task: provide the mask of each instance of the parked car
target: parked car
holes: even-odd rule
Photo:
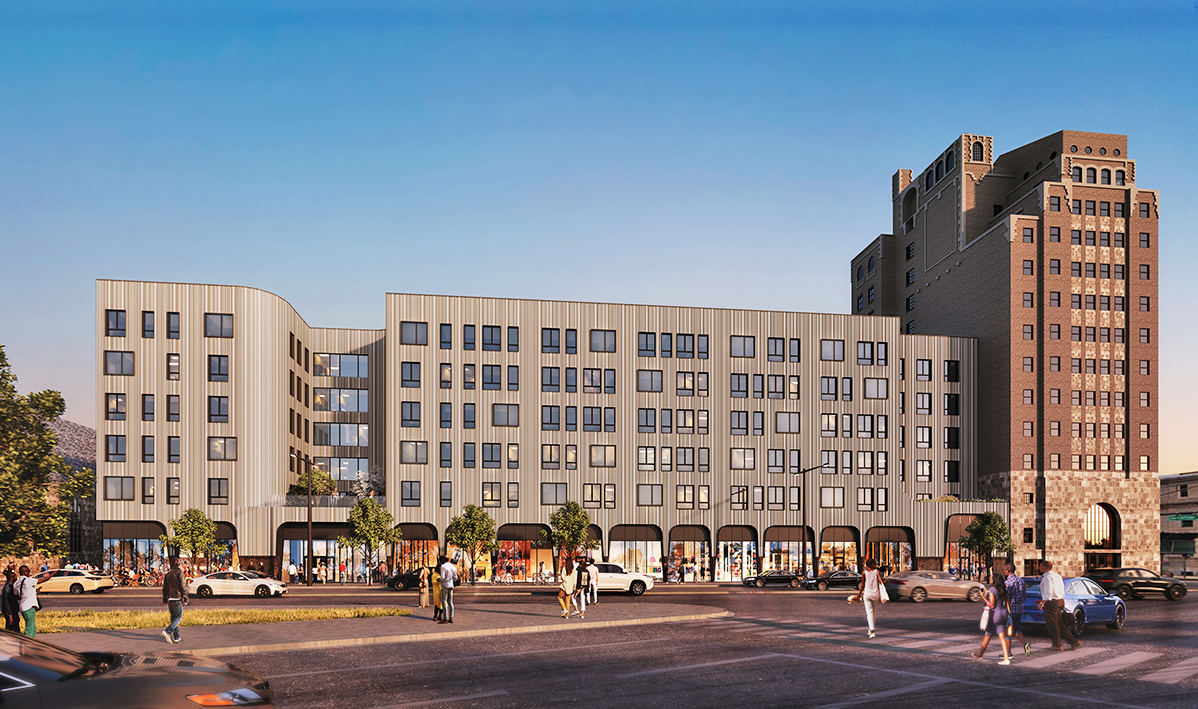
[[[419,570],[413,572],[401,572],[391,577],[386,581],[386,585],[393,590],[402,592],[410,588],[419,588]]]
[[[806,581],[806,587],[823,591],[832,588],[850,588],[857,589],[863,576],[855,572],[842,570],[841,571],[827,572],[821,574],[815,578]]]
[[[252,595],[263,598],[273,596],[281,596],[287,592],[287,584],[254,572],[242,571],[220,571],[193,578],[188,585],[188,593],[203,598],[207,598],[216,595]]]
[[[770,585],[784,585],[794,588],[798,588],[801,584],[801,578],[796,572],[779,570],[770,570],[758,575],[744,578],[743,583],[746,586],[755,586],[761,588]]]
[[[597,591],[622,591],[635,596],[641,595],[646,591],[652,589],[654,585],[654,578],[642,573],[626,571],[621,565],[610,563],[597,563],[598,573]]]
[[[108,588],[112,588],[116,585],[111,576],[106,576],[87,571],[76,569],[57,569],[40,573],[35,578],[37,584],[36,589],[38,593],[49,592],[69,592],[77,596],[85,592],[102,593]]]
[[[885,581],[887,593],[893,600],[906,597],[917,603],[933,598],[959,599],[974,602],[981,602],[986,587],[979,582],[967,579],[961,579],[950,573],[938,571],[919,570],[892,573]]]
[[[249,705],[266,708],[273,707],[273,693],[268,682],[256,674],[217,660],[200,656],[166,653],[143,654],[90,652],[80,654],[43,641],[0,630],[0,701],[5,706],[39,709],[78,706],[86,697],[86,706],[98,709],[137,707],[154,707],[158,709],[194,709],[198,706]]]
[[[1115,594],[1124,599],[1141,597],[1145,594],[1160,594],[1172,601],[1177,601],[1186,595],[1187,589],[1184,584],[1173,579],[1160,576],[1152,571],[1142,568],[1124,567],[1091,569],[1085,573],[1085,577],[1094,581],[1107,591]]]
[[[1104,623],[1108,629],[1117,630],[1123,626],[1126,619],[1126,605],[1123,599],[1108,592],[1088,578],[1075,577],[1064,579],[1065,597],[1064,602],[1065,611],[1074,615],[1075,623],[1074,635],[1081,635],[1087,624]],[[1024,577],[1027,591],[1022,620],[1024,624],[1045,624],[1044,612],[1035,606],[1041,600],[1040,577]]]

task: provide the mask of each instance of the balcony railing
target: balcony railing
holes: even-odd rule
[[[360,498],[352,495],[342,496],[312,496],[312,506],[324,508],[337,507],[352,508]],[[299,496],[285,495],[272,495],[267,497],[266,506],[271,507],[306,507],[308,503],[308,497],[304,495]],[[375,495],[373,499],[381,505],[386,506],[385,497]]]

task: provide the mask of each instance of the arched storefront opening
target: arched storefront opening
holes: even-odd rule
[[[1121,555],[1121,518],[1116,508],[1106,503],[1099,503],[1091,506],[1086,514],[1084,523],[1085,565],[1086,569],[1122,566]]]
[[[682,582],[709,581],[711,577],[711,556],[710,533],[707,527],[699,525],[678,525],[671,529],[669,535],[669,552],[667,557],[666,582]]]
[[[367,559],[363,546],[343,547],[337,543],[338,537],[349,535],[349,525],[342,523],[312,523],[312,568],[317,572],[313,578],[320,583],[322,567],[325,582],[379,580],[378,566],[381,558],[385,559],[387,551],[384,547]],[[287,583],[305,583],[306,578],[308,526],[304,522],[287,522],[279,527],[276,538],[277,557],[281,560],[280,578]],[[293,563],[296,567],[296,577],[291,577],[288,566]],[[340,566],[345,564],[345,575],[340,574]]]
[[[886,574],[902,571],[914,570],[914,531],[906,527],[875,527],[867,530],[866,539],[865,557],[874,559]]]
[[[164,570],[166,561],[166,551],[160,540],[167,530],[162,524],[152,521],[138,521],[134,522],[102,522],[103,537],[102,560],[105,573],[112,573],[128,570],[146,570],[155,572]]]
[[[233,524],[226,522],[216,522],[216,542],[223,548],[212,556],[213,567],[241,569],[241,562],[237,544],[237,533]]]
[[[395,526],[401,533],[400,541],[392,545],[390,551],[391,562],[396,570],[417,573],[421,567],[435,567],[440,552],[437,531],[433,525],[421,523],[402,523]]]
[[[804,567],[801,549],[803,545],[803,528],[799,526],[774,526],[766,529],[764,537],[763,571],[772,570],[792,571],[800,574]],[[813,556],[814,534],[809,527],[806,533],[806,569],[808,578],[814,576],[815,565]]]
[[[617,525],[610,530],[609,535],[610,539],[608,561],[622,566],[625,570],[648,574],[661,579],[663,571],[662,544],[662,533],[659,527],[651,525]]]
[[[957,514],[948,516],[946,523],[946,538],[944,565],[944,569],[951,573],[964,578],[983,580],[989,575],[983,557],[964,548],[959,544],[959,539],[966,534],[966,530],[978,515],[970,514]]]
[[[823,528],[821,535],[819,570],[820,574],[838,570],[859,571],[859,546],[860,534],[857,528],[849,526],[835,526]]]
[[[715,578],[717,582],[727,581],[738,582],[756,573],[758,566],[757,533],[754,527],[746,526],[726,526],[719,529],[717,539]]]
[[[547,526],[536,524],[508,524],[500,527],[496,533],[497,548],[485,563],[489,563],[490,568],[479,569],[477,578],[489,578],[493,570],[501,574],[509,573],[514,581],[527,581],[541,569],[547,576],[553,573],[553,557],[552,550],[542,545],[542,531],[548,531]]]
[[[582,552],[589,558],[603,560],[603,534],[601,529],[596,525],[592,524],[587,526],[587,532],[588,548]]]

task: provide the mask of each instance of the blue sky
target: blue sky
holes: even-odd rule
[[[94,426],[94,279],[105,278],[245,284],[279,293],[315,326],[382,327],[385,291],[848,312],[850,256],[890,225],[890,177],[898,168],[920,169],[961,132],[991,134],[1000,153],[1063,128],[1127,134],[1139,185],[1161,190],[1161,472],[1198,470],[1192,423],[1198,413],[1197,331],[1181,303],[1194,301],[1176,264],[1198,262],[1198,180],[1194,170],[1198,5],[1180,2],[1018,2],[972,7],[938,2],[874,3],[351,3],[127,3],[114,10],[93,2],[6,4],[0,13],[0,337],[25,391],[54,387],[68,396],[68,418]]]

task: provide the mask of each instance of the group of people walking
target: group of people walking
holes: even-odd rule
[[[445,555],[438,557],[438,567],[422,567],[419,576],[419,607],[424,608],[429,606],[429,594],[431,590],[434,609],[433,620],[442,623],[454,623],[454,612],[453,591],[460,578],[456,567]]]
[[[598,569],[593,560],[580,558],[576,567],[573,561],[567,560],[563,568],[562,580],[559,586],[558,601],[562,609],[561,617],[566,618],[574,616],[584,619],[588,599],[592,605],[598,603],[597,593]]]
[[[40,608],[36,590],[37,582],[30,574],[29,566],[22,565],[18,569],[11,564],[4,572],[3,581],[0,585],[0,601],[5,623],[5,629],[19,634],[24,623],[24,634],[32,639],[37,636],[36,613]]]

